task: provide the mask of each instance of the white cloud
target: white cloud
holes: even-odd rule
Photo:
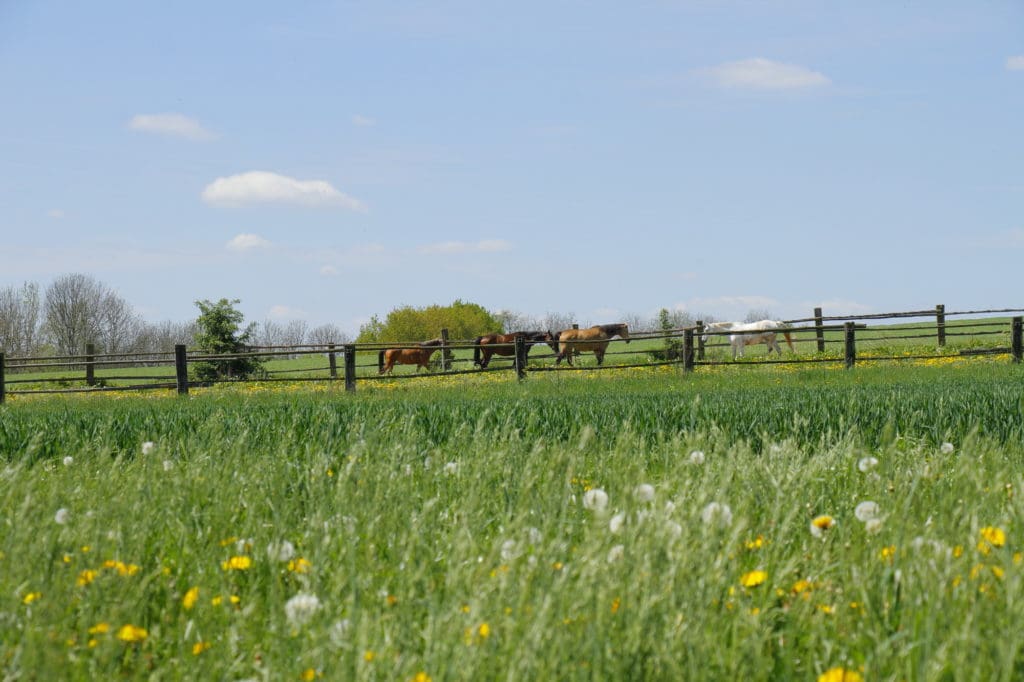
[[[511,243],[505,240],[483,240],[476,242],[452,241],[443,242],[421,246],[418,251],[424,254],[454,254],[477,253],[488,253],[508,251],[513,248]]]
[[[245,251],[266,248],[271,246],[271,242],[260,236],[255,234],[242,233],[237,235],[226,244],[226,248],[233,251]]]
[[[762,90],[787,90],[816,87],[829,85],[831,81],[822,74],[802,66],[782,63],[760,57],[724,63],[704,70],[719,86],[727,88]]]
[[[196,119],[176,113],[165,113],[161,114],[142,114],[134,116],[127,125],[133,130],[173,136],[194,140],[207,140],[214,139],[217,135],[205,129]]]
[[[370,117],[365,116],[357,114],[353,114],[351,118],[352,123],[357,126],[362,127],[371,127],[376,125],[376,120]]]
[[[1024,55],[1010,56],[1006,61],[1006,69],[1013,71],[1024,71]]]
[[[1012,249],[1024,247],[1024,228],[1011,228],[972,239],[969,243],[976,248],[1001,249]]]
[[[325,265],[320,268],[319,272],[323,276],[327,276],[331,277],[340,275],[340,271],[335,267],[331,265]]]
[[[273,305],[268,312],[268,318],[276,320],[284,320],[303,319],[308,317],[308,312],[297,308],[293,308],[285,305]]]
[[[47,216],[52,219],[58,220],[63,218],[65,215],[64,211],[60,209],[51,209],[47,212]]]
[[[230,206],[258,203],[283,203],[310,206],[337,206],[356,211],[366,212],[367,208],[362,202],[341,192],[325,180],[299,180],[267,171],[251,171],[245,173],[218,178],[204,189],[202,193],[203,200],[210,204]]]

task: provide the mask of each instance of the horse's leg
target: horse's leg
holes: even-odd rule
[[[480,355],[480,362],[478,363],[481,369],[487,368],[489,361],[491,357],[491,353],[489,349],[482,349]]]

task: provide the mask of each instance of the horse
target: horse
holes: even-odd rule
[[[745,323],[733,322],[717,322],[707,324],[704,329],[703,341],[707,343],[709,332],[732,332],[729,336],[734,361],[738,357],[744,357],[744,346],[765,343],[768,347],[768,355],[774,349],[781,357],[781,349],[777,341],[777,331],[782,333],[791,351],[795,351],[788,325],[780,321],[770,320],[761,320],[754,322]]]
[[[597,364],[601,365],[610,339],[614,336],[618,336],[628,343],[630,339],[627,325],[622,323],[614,324],[599,325],[584,329],[569,329],[558,332],[555,339],[559,342],[560,350],[555,361],[556,367],[564,357],[569,365],[573,365],[572,356],[574,351],[593,351],[597,360]]]
[[[477,337],[474,342],[473,363],[482,369],[487,368],[492,355],[511,356],[515,354],[515,342],[517,338],[523,338],[527,343],[525,348],[527,356],[533,343],[547,343],[557,354],[558,346],[551,331],[521,331],[508,334],[500,334],[496,333]]]
[[[417,364],[416,373],[422,368],[429,369],[429,363],[432,356],[444,341],[439,338],[419,343],[419,348],[392,348],[380,351],[378,355],[379,374],[391,373],[395,364]]]

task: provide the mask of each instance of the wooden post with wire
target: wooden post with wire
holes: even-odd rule
[[[693,372],[694,368],[694,329],[685,329],[683,341],[683,366],[684,372]]]
[[[441,344],[441,361],[442,371],[448,371],[451,369],[453,356],[451,351],[448,346],[449,340],[449,330],[444,327],[441,331],[442,346]]]
[[[703,361],[705,358],[705,345],[703,337],[704,333],[704,324],[702,320],[697,320],[695,324],[696,330],[695,329],[696,341],[696,359]],[[685,339],[685,331],[684,333],[684,341]]]
[[[936,306],[936,318],[937,332],[938,346],[941,347],[945,346],[946,342],[945,313],[945,307],[942,303]]]
[[[846,322],[844,325],[845,349],[845,368],[849,369],[853,368],[856,362],[855,331],[855,322]]]
[[[189,391],[189,386],[187,368],[187,360],[186,345],[182,344],[175,344],[175,363],[176,387],[178,395],[187,395]]]
[[[521,336],[516,336],[514,342],[514,364],[518,379],[522,380],[526,378],[527,368],[527,362],[528,348],[526,340]]]
[[[6,391],[5,386],[5,353],[0,350],[0,404],[4,404]]]
[[[822,308],[816,307],[814,309],[815,331],[818,352],[823,353],[825,349]]]
[[[87,343],[85,349],[85,380],[87,386],[95,386],[95,346],[91,343]]]
[[[356,346],[353,344],[345,344],[343,348],[345,390],[351,392],[356,391]]]
[[[328,352],[329,368],[330,378],[333,380],[337,379],[337,366],[335,348],[335,344],[328,344]]]
[[[1011,350],[1014,363],[1021,363],[1024,352],[1024,330],[1024,317],[1018,316],[1012,318],[1011,329]],[[2,391],[2,360],[0,361],[0,391]]]

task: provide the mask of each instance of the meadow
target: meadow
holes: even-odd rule
[[[594,373],[538,373],[519,383],[508,373],[372,382],[353,394],[323,384],[230,386],[199,390],[182,399],[165,392],[10,399],[0,409],[0,628],[4,679],[272,679],[461,680],[494,679],[1012,680],[1024,675],[1024,501],[1024,370],[1002,358],[936,363],[903,363],[842,369],[781,366],[710,368],[689,375],[667,367]]]

